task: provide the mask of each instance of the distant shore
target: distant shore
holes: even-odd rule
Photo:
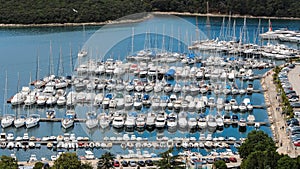
[[[37,24],[1,24],[0,22],[0,27],[59,27],[84,26],[82,25],[89,26],[100,26],[110,24],[119,24],[134,23],[141,22],[150,18],[154,15],[171,15],[184,16],[188,16],[215,17],[229,17],[229,16],[233,18],[243,18],[245,17],[250,18],[273,19],[273,20],[277,19],[290,20],[300,20],[300,18],[294,17],[274,17],[260,16],[240,15],[235,14],[235,15],[222,14],[212,13],[204,14],[198,13],[182,12],[184,13],[178,12],[148,12],[150,13],[146,16],[142,18],[138,19],[122,19],[122,18],[115,20],[112,21],[110,20],[102,22],[97,22],[77,23],[57,23]]]

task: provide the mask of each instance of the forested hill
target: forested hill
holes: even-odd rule
[[[0,0],[0,23],[9,24],[32,24],[55,23],[68,23],[91,22],[100,22],[117,19],[123,16],[135,13],[155,11],[170,12],[168,11],[177,12],[206,13],[207,0]],[[295,17],[300,17],[300,0],[208,0],[209,8],[209,13],[226,14],[234,14],[260,16]]]

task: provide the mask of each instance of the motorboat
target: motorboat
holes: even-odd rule
[[[192,117],[188,119],[188,128],[191,130],[193,130],[197,128],[197,122],[196,118]]]
[[[63,128],[66,129],[67,129],[73,126],[74,124],[74,119],[76,118],[76,114],[75,110],[71,109],[69,109],[68,111],[67,109],[65,116],[62,120],[61,123]]]
[[[158,113],[156,119],[155,124],[156,128],[160,129],[165,127],[166,122],[166,118],[164,114],[162,113]]]
[[[131,109],[133,105],[133,100],[132,96],[128,95],[126,95],[125,98],[125,105],[124,103],[125,109]]]
[[[147,114],[146,121],[146,128],[149,130],[151,130],[155,128],[156,116],[156,114],[152,112],[150,112]]]
[[[46,117],[50,119],[51,119],[55,118],[56,114],[56,113],[55,109],[49,109],[47,110],[46,111]]]
[[[40,115],[36,114],[31,114],[26,120],[25,122],[26,128],[31,128],[36,126],[39,125],[40,117]]]
[[[90,111],[86,113],[87,121],[86,119],[86,124],[87,128],[91,129],[96,127],[98,126],[98,122],[97,115],[95,111]]]
[[[217,126],[216,120],[215,116],[211,115],[208,115],[207,118],[207,124],[209,128],[216,128]]]
[[[214,119],[216,119],[217,129],[222,130],[224,126],[224,124],[223,117],[219,114],[215,116],[217,117]]]
[[[111,122],[110,116],[109,116],[105,113],[101,113],[98,115],[99,123],[100,127],[104,129],[104,128],[108,127]]]
[[[180,129],[186,129],[188,127],[187,114],[186,112],[181,111],[178,115],[178,124]]]
[[[65,97],[66,96],[59,96],[56,102],[56,103],[58,106],[62,106],[66,104],[67,100]]]
[[[94,153],[90,151],[85,151],[85,156],[84,156],[86,160],[94,160],[95,158]]]
[[[169,114],[167,120],[167,124],[168,130],[171,129],[176,129],[178,124],[177,114],[176,114],[173,112]]]
[[[23,104],[26,99],[26,95],[22,94],[24,93],[18,92],[20,93],[16,93],[11,100],[11,105],[18,105]]]
[[[35,162],[38,161],[36,155],[35,154],[31,154],[29,160],[27,161],[31,162]]]
[[[143,114],[138,114],[137,118],[136,119],[136,127],[138,131],[143,131],[145,129],[146,123],[145,115]]]
[[[14,126],[17,128],[23,127],[25,124],[26,120],[26,116],[22,115],[18,116],[14,121]]]
[[[197,124],[200,129],[205,129],[207,126],[207,121],[204,115],[200,115],[199,120],[198,118]]]
[[[127,117],[124,123],[125,129],[127,131],[133,131],[135,127],[136,124],[135,120],[137,119],[133,116],[127,116]]]
[[[253,109],[253,105],[251,103],[250,98],[244,98],[243,103],[245,104],[248,111],[252,111]]]
[[[5,114],[1,120],[1,126],[2,128],[6,128],[13,125],[15,118],[13,115],[9,114]]]
[[[119,129],[119,128],[123,128],[124,126],[125,121],[123,116],[119,115],[117,117],[116,115],[113,119],[112,124],[113,127]]]
[[[253,114],[249,114],[247,118],[248,123],[254,124],[255,122],[255,116]]]

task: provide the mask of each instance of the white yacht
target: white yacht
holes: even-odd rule
[[[16,93],[13,97],[11,101],[11,105],[18,105],[23,104],[26,99],[26,95],[24,95],[24,94],[20,92],[21,93]]]
[[[146,121],[146,127],[149,131],[150,130],[155,128],[156,117],[156,114],[152,112],[150,112],[147,114]]]
[[[87,128],[91,129],[97,127],[98,125],[98,120],[96,114],[96,112],[92,111],[90,111],[86,113],[87,121],[86,119],[86,124]]]
[[[15,117],[14,116],[9,114],[5,114],[1,120],[1,126],[2,128],[6,128],[12,125],[13,125]]]
[[[173,112],[169,114],[167,120],[167,125],[168,129],[172,129],[177,127],[178,123],[177,114],[176,114]]]
[[[250,123],[254,124],[255,120],[255,116],[253,114],[249,114],[247,118],[247,121]]]
[[[66,100],[65,96],[59,96],[56,103],[57,103],[58,106],[62,106],[66,104],[67,100]]]
[[[136,118],[133,116],[127,116],[127,117],[124,123],[125,129],[127,131],[133,131],[135,127],[136,121],[135,123]]]
[[[166,121],[166,116],[165,118],[164,114],[159,113],[156,118],[155,124],[156,128],[159,128],[160,129],[165,127]]]
[[[216,121],[215,116],[211,115],[208,115],[207,118],[207,123],[208,127],[212,128],[216,128],[217,126],[217,125]]]
[[[98,115],[99,123],[100,127],[104,129],[104,128],[108,127],[111,121],[110,116],[109,116],[105,113],[101,113]]]
[[[26,128],[30,128],[34,127],[38,125],[40,120],[40,115],[36,114],[31,114],[26,120],[25,125],[26,123]]]
[[[197,122],[196,118],[191,117],[191,118],[188,119],[188,127],[191,131],[192,130],[197,128]]]
[[[23,127],[25,124],[26,120],[26,116],[22,115],[18,116],[14,121],[14,126],[17,128]]]
[[[133,100],[132,96],[128,95],[126,95],[125,98],[125,105],[124,103],[125,109],[131,109],[133,105]]]
[[[75,110],[71,109],[70,109],[68,110],[67,110],[64,118],[61,123],[63,128],[66,129],[67,129],[73,126],[74,124],[74,120],[76,116]]]
[[[205,129],[207,126],[207,121],[205,117],[204,116],[200,116],[197,122],[197,124],[200,129]]]
[[[180,129],[186,129],[188,125],[187,117],[187,113],[182,111],[178,114],[178,124]]]
[[[113,118],[112,125],[114,128],[123,128],[125,121],[123,116],[119,115],[120,116],[116,116]]]
[[[218,114],[216,117],[216,121],[217,127],[219,130],[222,130],[224,126],[223,116],[222,118],[222,116]]]
[[[252,111],[253,109],[253,105],[251,103],[250,98],[244,98],[243,103],[245,104],[248,111]]]
[[[145,115],[143,114],[138,114],[137,118],[136,119],[136,126],[137,130],[139,130],[140,131],[145,129],[146,123]]]
[[[94,154],[92,153],[94,152],[89,151],[85,151],[85,156],[84,156],[86,160],[94,160],[95,158]]]

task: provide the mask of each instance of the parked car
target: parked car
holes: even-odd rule
[[[300,108],[300,102],[293,102],[290,104],[292,108]]]
[[[146,160],[145,163],[147,166],[153,166],[153,161],[151,160]]]
[[[121,162],[122,167],[123,166],[124,167],[128,167],[128,162],[124,160]]]
[[[129,164],[131,167],[136,167],[137,165],[136,161],[130,161]]]
[[[113,164],[114,167],[119,167],[120,165],[119,161],[114,161]]]
[[[145,162],[141,160],[136,163],[140,166],[143,167],[145,166]]]
[[[234,162],[232,163],[237,162],[237,159],[235,157],[231,157],[229,158],[230,162]]]

